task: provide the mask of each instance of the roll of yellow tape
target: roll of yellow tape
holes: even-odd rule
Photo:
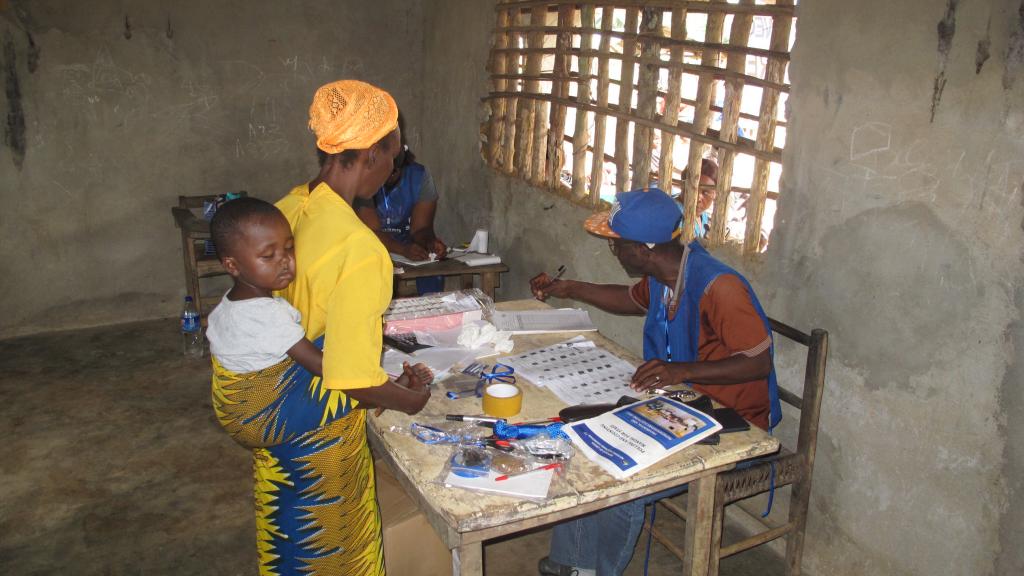
[[[513,384],[498,383],[487,386],[484,391],[483,400],[483,409],[484,413],[490,416],[501,418],[508,418],[516,415],[520,412],[522,405],[522,393],[520,389]]]

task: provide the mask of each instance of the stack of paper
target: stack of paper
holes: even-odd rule
[[[501,263],[501,258],[495,254],[482,253],[453,249],[451,254],[450,259],[460,261],[471,267],[488,265]]]
[[[491,254],[469,254],[458,258],[460,261],[464,262],[467,266],[472,267],[499,264],[501,263],[501,259],[499,256]]]
[[[442,331],[461,327],[464,322],[478,320],[483,316],[480,302],[470,294],[463,291],[442,293],[425,296],[394,299],[384,315],[385,334],[400,334],[404,333]]]
[[[586,310],[568,308],[564,309],[525,311],[495,311],[492,320],[498,330],[511,332],[515,334],[532,334],[558,332],[591,331],[596,331],[597,327],[593,324]]]
[[[416,267],[432,263],[437,261],[436,255],[431,254],[430,258],[423,260],[418,260],[414,261],[399,254],[394,253],[390,253],[391,260],[395,263],[405,266]]]

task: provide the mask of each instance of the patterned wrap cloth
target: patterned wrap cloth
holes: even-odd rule
[[[290,359],[259,371],[240,374],[225,369],[213,357],[212,402],[219,422],[234,440],[254,453],[255,500],[258,556],[261,575],[334,574],[384,575],[383,554],[379,537],[380,519],[375,501],[373,463],[365,441],[365,410],[353,410],[347,398],[338,406],[336,394],[321,387],[321,381]]]

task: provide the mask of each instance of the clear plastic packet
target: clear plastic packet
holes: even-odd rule
[[[490,430],[471,423],[443,421],[435,423],[427,423],[413,422],[408,427],[393,425],[388,428],[388,432],[413,437],[425,444],[458,445],[463,444],[484,445],[484,439],[491,434]]]
[[[460,291],[464,296],[469,297],[475,300],[481,308],[484,318],[491,318],[495,310],[495,305],[493,299],[480,289],[473,288]]]
[[[556,461],[563,462],[573,459],[575,452],[570,440],[563,435],[552,436],[547,431],[524,439],[508,441],[510,445],[517,450],[524,452],[535,458],[548,462]]]
[[[389,323],[469,312],[480,311],[476,318],[492,316],[494,309],[494,301],[478,288],[463,290],[431,294],[423,296],[394,299],[384,315],[385,322]],[[453,327],[461,324],[461,318],[457,323],[447,327]],[[434,330],[440,329],[435,326]]]
[[[448,462],[448,469],[453,475],[464,478],[483,478],[489,475],[493,459],[491,451],[481,446],[463,444],[455,447]]]
[[[529,471],[537,467],[537,460],[527,454],[495,450],[491,450],[492,454],[491,463],[491,469],[500,474],[505,475],[515,475]]]
[[[460,372],[449,376],[442,381],[442,385],[445,391],[446,398],[453,400],[472,397],[478,397],[482,396],[482,390],[481,379],[478,374],[468,374]]]
[[[492,447],[462,445],[453,447],[439,475],[435,478],[434,483],[453,489],[462,489],[495,496],[502,496],[541,502],[550,498],[575,494],[566,479],[566,470],[569,462],[555,462],[540,460],[518,450],[498,450]],[[483,474],[483,464],[487,462],[487,472]]]

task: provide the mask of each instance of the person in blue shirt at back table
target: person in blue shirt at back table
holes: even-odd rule
[[[438,200],[438,192],[427,168],[415,161],[415,154],[404,144],[394,163],[394,170],[379,191],[369,200],[361,202],[356,207],[357,215],[377,236],[390,253],[398,254],[414,261],[426,260],[434,253],[438,259],[443,259],[447,252],[447,245],[434,232],[434,221]],[[444,276],[416,278],[417,290],[420,294],[443,291],[444,285]]]

